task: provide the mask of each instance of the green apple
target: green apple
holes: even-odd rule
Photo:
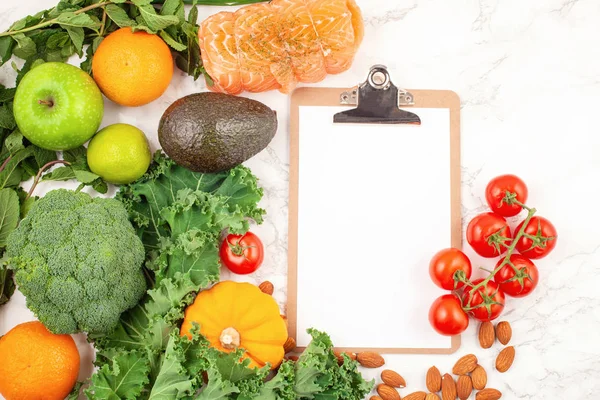
[[[15,120],[20,131],[30,142],[42,148],[52,150],[67,150],[80,146],[89,140],[96,132],[102,120],[104,108],[103,99],[100,91],[93,79],[81,69],[65,63],[55,62],[48,62],[35,67],[24,76],[17,88],[14,100],[13,109]]]

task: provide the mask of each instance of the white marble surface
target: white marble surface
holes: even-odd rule
[[[365,15],[366,37],[350,72],[328,78],[318,86],[351,86],[363,80],[370,65],[382,62],[390,68],[396,85],[410,88],[455,90],[462,99],[462,196],[464,226],[473,215],[485,209],[484,188],[490,177],[507,172],[519,174],[530,186],[530,203],[557,225],[560,238],[554,254],[539,262],[541,280],[536,292],[527,298],[509,302],[504,316],[513,326],[517,357],[514,367],[507,374],[489,373],[489,385],[502,390],[505,399],[553,399],[592,400],[600,397],[600,232],[600,156],[600,121],[597,113],[600,102],[600,2],[592,0],[549,0],[543,1],[501,0],[357,0]],[[265,264],[252,280],[270,279],[275,284],[277,301],[285,304],[288,173],[288,97],[277,92],[249,95],[277,110],[281,128],[269,148],[247,163],[259,177],[266,194],[262,204],[269,212],[264,225],[255,229],[268,246]],[[498,349],[480,350],[476,342],[476,324],[472,323],[456,356],[387,356],[388,366],[401,372],[410,386],[401,393],[424,388],[425,371],[433,364],[448,372],[458,355],[474,352],[490,372]],[[166,95],[145,108],[127,109],[107,103],[104,125],[119,121],[135,124],[146,132],[156,148],[157,121],[167,105],[181,96],[205,89],[203,81],[195,82],[178,71]],[[0,1],[0,31],[22,16],[53,6],[56,0]],[[25,309],[23,297],[18,295],[0,311],[0,334],[33,316]],[[0,70],[0,83],[12,85],[13,76],[6,66]],[[220,9],[200,6],[200,17],[206,17]],[[84,358],[89,359],[90,351],[79,337]],[[425,267],[422,281],[411,284],[429,285]],[[489,262],[474,257],[474,264],[491,266]],[[90,367],[82,368],[82,376],[90,373]],[[336,230],[324,221],[324,229]],[[397,310],[410,306],[399,304]]]

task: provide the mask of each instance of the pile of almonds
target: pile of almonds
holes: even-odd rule
[[[470,354],[462,357],[457,361],[452,369],[452,374],[458,376],[456,380],[448,373],[442,375],[437,367],[433,366],[429,369],[426,375],[426,385],[427,391],[417,391],[401,397],[397,389],[406,387],[406,383],[403,377],[395,371],[385,370],[381,373],[382,383],[377,386],[378,395],[372,396],[370,400],[457,400],[468,400],[475,390],[475,400],[498,400],[503,396],[499,390],[492,388],[487,388],[487,371],[479,364],[476,355]],[[508,322],[502,321],[495,326],[490,322],[482,323],[479,330],[479,338],[480,346],[485,349],[491,348],[497,340],[505,346],[509,343],[512,337],[512,328]],[[496,370],[503,373],[509,370],[513,363],[515,356],[515,350],[513,346],[507,346],[502,349],[496,359]],[[367,352],[358,354],[357,358],[363,367],[376,368],[383,365],[384,361],[382,357],[376,353]]]
[[[425,383],[428,391],[419,391],[408,394],[402,398],[398,390],[406,387],[406,381],[400,374],[392,370],[386,369],[381,372],[381,382],[376,388],[378,395],[371,396],[370,400],[457,400],[468,400],[475,390],[475,400],[498,400],[503,396],[499,390],[492,388],[487,388],[487,373],[483,367],[479,365],[477,357],[471,353],[460,358],[452,368],[452,373],[458,377],[456,381],[449,373],[442,375],[437,367],[433,366],[427,371]],[[490,349],[497,339],[502,345],[506,346],[512,338],[512,328],[508,322],[502,321],[495,326],[490,322],[484,322],[480,325],[479,334],[479,344],[484,349]],[[341,352],[335,353],[340,365],[343,361],[343,354],[358,362],[364,368],[380,368],[385,364],[385,360],[379,353],[368,351],[359,353]],[[496,370],[503,373],[509,370],[513,363],[515,356],[515,350],[513,346],[508,346],[502,349],[496,359]],[[296,341],[290,336],[284,346],[285,354],[290,353],[296,348]],[[258,286],[264,293],[272,295],[274,290],[272,283],[265,281]],[[296,356],[289,355],[285,358],[296,361]],[[282,315],[283,320],[287,318]]]

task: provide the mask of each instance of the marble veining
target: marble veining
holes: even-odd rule
[[[461,96],[462,208],[464,226],[478,213],[486,210],[484,192],[488,180],[500,173],[517,173],[529,184],[531,205],[557,225],[560,240],[553,254],[537,263],[542,280],[533,295],[520,300],[509,299],[503,318],[512,322],[517,355],[514,367],[504,375],[492,371],[499,344],[487,351],[479,348],[476,336],[477,326],[474,322],[463,336],[463,345],[455,356],[423,355],[387,356],[388,366],[402,373],[409,385],[402,393],[425,389],[425,371],[432,365],[449,372],[458,356],[473,352],[489,372],[489,386],[503,391],[503,399],[544,400],[562,399],[589,400],[600,398],[600,290],[600,210],[597,199],[600,194],[600,122],[597,111],[600,104],[600,2],[593,0],[551,0],[532,2],[517,0],[356,0],[364,11],[366,37],[350,71],[331,77],[315,86],[348,87],[362,81],[370,65],[381,63],[387,65],[398,87],[453,90]],[[254,229],[267,246],[264,266],[251,277],[226,277],[258,283],[267,278],[275,284],[275,297],[284,311],[286,298],[289,116],[289,97],[276,92],[244,95],[259,100],[276,110],[281,128],[269,147],[247,163],[259,178],[265,194],[261,204],[267,211],[266,223]],[[134,124],[146,132],[154,150],[158,147],[156,132],[158,119],[171,102],[187,94],[206,90],[203,80],[195,81],[177,71],[170,88],[161,98],[144,108],[126,109],[107,102],[103,126],[119,121]],[[18,19],[54,5],[57,0],[33,0],[22,2],[7,0],[0,2],[0,31]],[[0,309],[0,336],[18,323],[32,319],[23,297],[17,294],[9,304]],[[11,85],[15,79],[9,65],[0,68],[0,84]],[[76,337],[84,361],[94,356],[81,334]],[[496,262],[479,258],[465,245],[474,265],[490,267]],[[226,8],[200,7],[201,19]],[[423,280],[410,284],[430,285],[424,265]],[[39,188],[40,194],[57,186],[44,183]],[[90,376],[91,367],[82,368],[81,377]],[[375,377],[377,372],[365,370],[365,375]],[[337,229],[323,221],[323,229]]]

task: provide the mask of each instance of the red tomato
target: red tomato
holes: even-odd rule
[[[500,315],[504,308],[505,296],[503,292],[495,281],[490,280],[487,284],[473,291],[471,287],[466,288],[463,294],[462,304],[467,313],[469,314],[479,321],[490,321],[495,319]],[[473,285],[477,285],[483,281],[483,279],[478,279],[472,282]]]
[[[467,240],[477,254],[483,257],[490,258],[499,256],[506,252],[512,238],[510,229],[505,219],[497,214],[488,212],[480,214],[472,219],[467,228]]]
[[[513,202],[516,200],[522,204],[526,203],[528,195],[528,189],[525,183],[518,177],[514,175],[501,175],[491,180],[487,186],[485,193],[487,202],[493,212],[505,217],[511,217],[517,215],[522,210],[522,206]]]
[[[231,271],[237,274],[248,274],[257,270],[262,263],[264,258],[264,250],[262,242],[253,232],[248,232],[242,236],[234,234],[229,234],[220,246],[220,257],[223,264]]]
[[[469,324],[469,319],[467,315],[462,309],[460,299],[452,294],[446,294],[437,298],[432,305],[429,312],[429,320],[431,325],[440,335],[451,336],[457,335],[466,330]]]
[[[544,257],[550,253],[555,248],[557,239],[557,231],[550,221],[543,217],[533,216],[525,229],[525,235],[517,242],[516,249],[522,254],[531,259],[539,259]],[[525,221],[524,221],[516,228],[515,232],[519,232]]]
[[[463,278],[470,279],[472,269],[470,259],[461,251],[454,248],[447,248],[436,253],[430,262],[429,271],[432,281],[438,286],[447,290],[455,290],[455,283],[454,276],[456,272],[460,270],[464,273]],[[456,289],[464,286],[464,282],[456,282]]]
[[[510,255],[510,263],[520,272],[516,273],[512,266],[508,264],[504,265],[494,276],[494,281],[499,284],[500,289],[507,295],[514,297],[525,297],[533,291],[537,285],[539,280],[539,275],[538,270],[534,263],[522,255],[516,254]],[[497,263],[496,268],[500,266],[504,259],[502,259]]]

